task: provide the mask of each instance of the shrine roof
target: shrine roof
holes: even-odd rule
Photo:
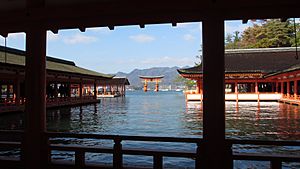
[[[78,74],[81,75],[98,77],[103,78],[111,78],[114,76],[107,74],[101,73],[91,70],[77,66],[76,65],[73,61],[70,61],[52,57],[47,56],[46,59],[46,68],[47,70],[63,72],[68,73]],[[25,61],[26,55],[25,57],[26,52],[21,50],[0,46],[0,63],[5,64],[7,64],[19,66],[25,66]],[[5,52],[7,57],[5,62]]]
[[[296,56],[295,48],[291,47],[292,48],[272,48],[250,49],[245,49],[225,50],[225,73],[260,73],[267,74],[272,73],[290,68],[294,65],[300,64],[300,60],[295,58]],[[202,64],[199,65],[194,67],[182,69],[177,69],[180,74],[202,74]],[[219,60],[216,56],[216,62]]]

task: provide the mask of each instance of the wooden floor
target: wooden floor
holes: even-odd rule
[[[92,97],[88,97],[86,98],[81,98],[83,99],[77,98],[61,98],[51,99],[47,99],[47,108],[52,108],[68,106],[73,106],[89,104],[99,103],[100,101],[99,99],[95,99]],[[15,112],[23,112],[25,109],[25,105],[18,105],[12,104],[9,104],[5,105],[0,105],[0,114],[4,113]]]
[[[287,104],[290,104],[299,106],[300,104],[300,100],[290,99],[283,98],[279,100],[279,102]]]

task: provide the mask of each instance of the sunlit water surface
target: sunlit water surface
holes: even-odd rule
[[[202,138],[202,105],[199,103],[190,103],[186,104],[184,96],[182,92],[127,92],[126,97],[100,99],[102,103],[86,106],[69,108],[53,109],[47,111],[47,127],[49,131],[104,134],[154,136],[187,137]],[[237,106],[236,102],[226,102],[226,138],[243,139],[280,140],[300,140],[300,106],[296,106],[273,102],[240,102]],[[124,147],[184,150],[195,150],[195,144],[155,143],[131,142],[122,142]],[[253,152],[284,153],[300,155],[300,148],[290,147],[246,146],[235,146],[233,151],[242,152]],[[23,129],[23,114],[9,114],[0,117],[0,129]],[[164,167],[169,168],[194,168],[194,160],[177,158],[164,158]],[[81,144],[91,146],[110,146],[113,144],[109,141],[89,140],[75,140],[62,138],[54,141],[61,143]],[[152,164],[152,158],[144,156],[124,156],[124,164],[127,165],[133,164],[143,166],[148,166]],[[235,161],[235,168],[247,169],[250,168],[269,168],[269,162],[255,162]],[[89,162],[94,162],[111,163],[112,156],[103,154],[87,154],[86,157]],[[74,154],[70,153],[53,152],[54,158],[59,159],[63,159],[74,160]],[[285,163],[283,168],[300,168],[300,163]]]

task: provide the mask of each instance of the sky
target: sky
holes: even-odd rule
[[[82,67],[103,73],[113,74],[120,71],[128,73],[135,69],[144,69],[154,67],[193,66],[195,62],[199,62],[196,57],[201,49],[202,39],[202,25],[198,22],[191,23],[178,23],[176,27],[169,24],[145,25],[145,29],[138,26],[117,26],[114,30],[110,30],[106,27],[96,28],[87,28],[85,32],[81,32],[77,29],[65,30],[60,30],[58,34],[54,34],[50,31],[47,32],[47,56],[50,56],[67,60],[74,61],[76,65]],[[7,42],[7,46],[23,50],[25,50],[25,33],[17,33],[8,35]],[[242,24],[242,21],[225,21],[225,34],[237,31],[241,32],[252,24]],[[4,45],[4,38],[0,36],[0,45]]]

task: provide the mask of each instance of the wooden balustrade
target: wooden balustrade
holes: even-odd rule
[[[196,138],[185,138],[163,137],[134,136],[105,135],[91,134],[59,133],[49,132],[44,134],[50,140],[57,138],[91,139],[108,140],[113,140],[114,144],[113,147],[93,147],[77,145],[67,145],[49,144],[49,157],[51,160],[51,151],[55,150],[62,151],[75,152],[75,168],[82,168],[87,166],[85,159],[85,154],[89,152],[92,153],[108,153],[113,155],[113,168],[123,168],[123,155],[136,155],[153,156],[153,168],[159,169],[163,168],[163,157],[181,157],[193,159],[195,160],[195,168],[200,168],[200,163],[199,163],[201,155],[200,147],[203,140]],[[227,155],[231,156],[232,160],[266,161],[270,161],[270,169],[282,169],[282,162],[300,162],[300,157],[298,156],[279,154],[251,153],[231,152]],[[188,143],[196,144],[197,148],[196,151],[187,151],[165,150],[162,149],[158,150],[148,149],[126,148],[122,148],[122,141],[133,141],[156,142],[161,143],[161,142]],[[226,139],[228,147],[231,150],[232,145],[236,145],[279,146],[293,146],[300,147],[300,142],[294,141],[273,141],[251,140],[238,140]],[[21,148],[21,142],[13,142],[2,141],[0,144],[0,148]],[[8,134],[12,131],[0,131],[0,135],[4,134]],[[55,162],[50,160],[50,164],[56,166]],[[16,131],[15,134],[23,134],[19,131]],[[0,159],[0,166],[4,160]]]
[[[47,108],[52,107],[71,106],[86,104],[98,103],[100,101],[91,96],[85,96],[81,98],[79,97],[66,97],[48,98],[46,99],[47,103]],[[0,113],[7,112],[13,112],[24,111],[26,99],[24,98],[20,98],[19,103],[20,104],[16,104],[15,100],[9,102],[7,101],[0,103]]]

